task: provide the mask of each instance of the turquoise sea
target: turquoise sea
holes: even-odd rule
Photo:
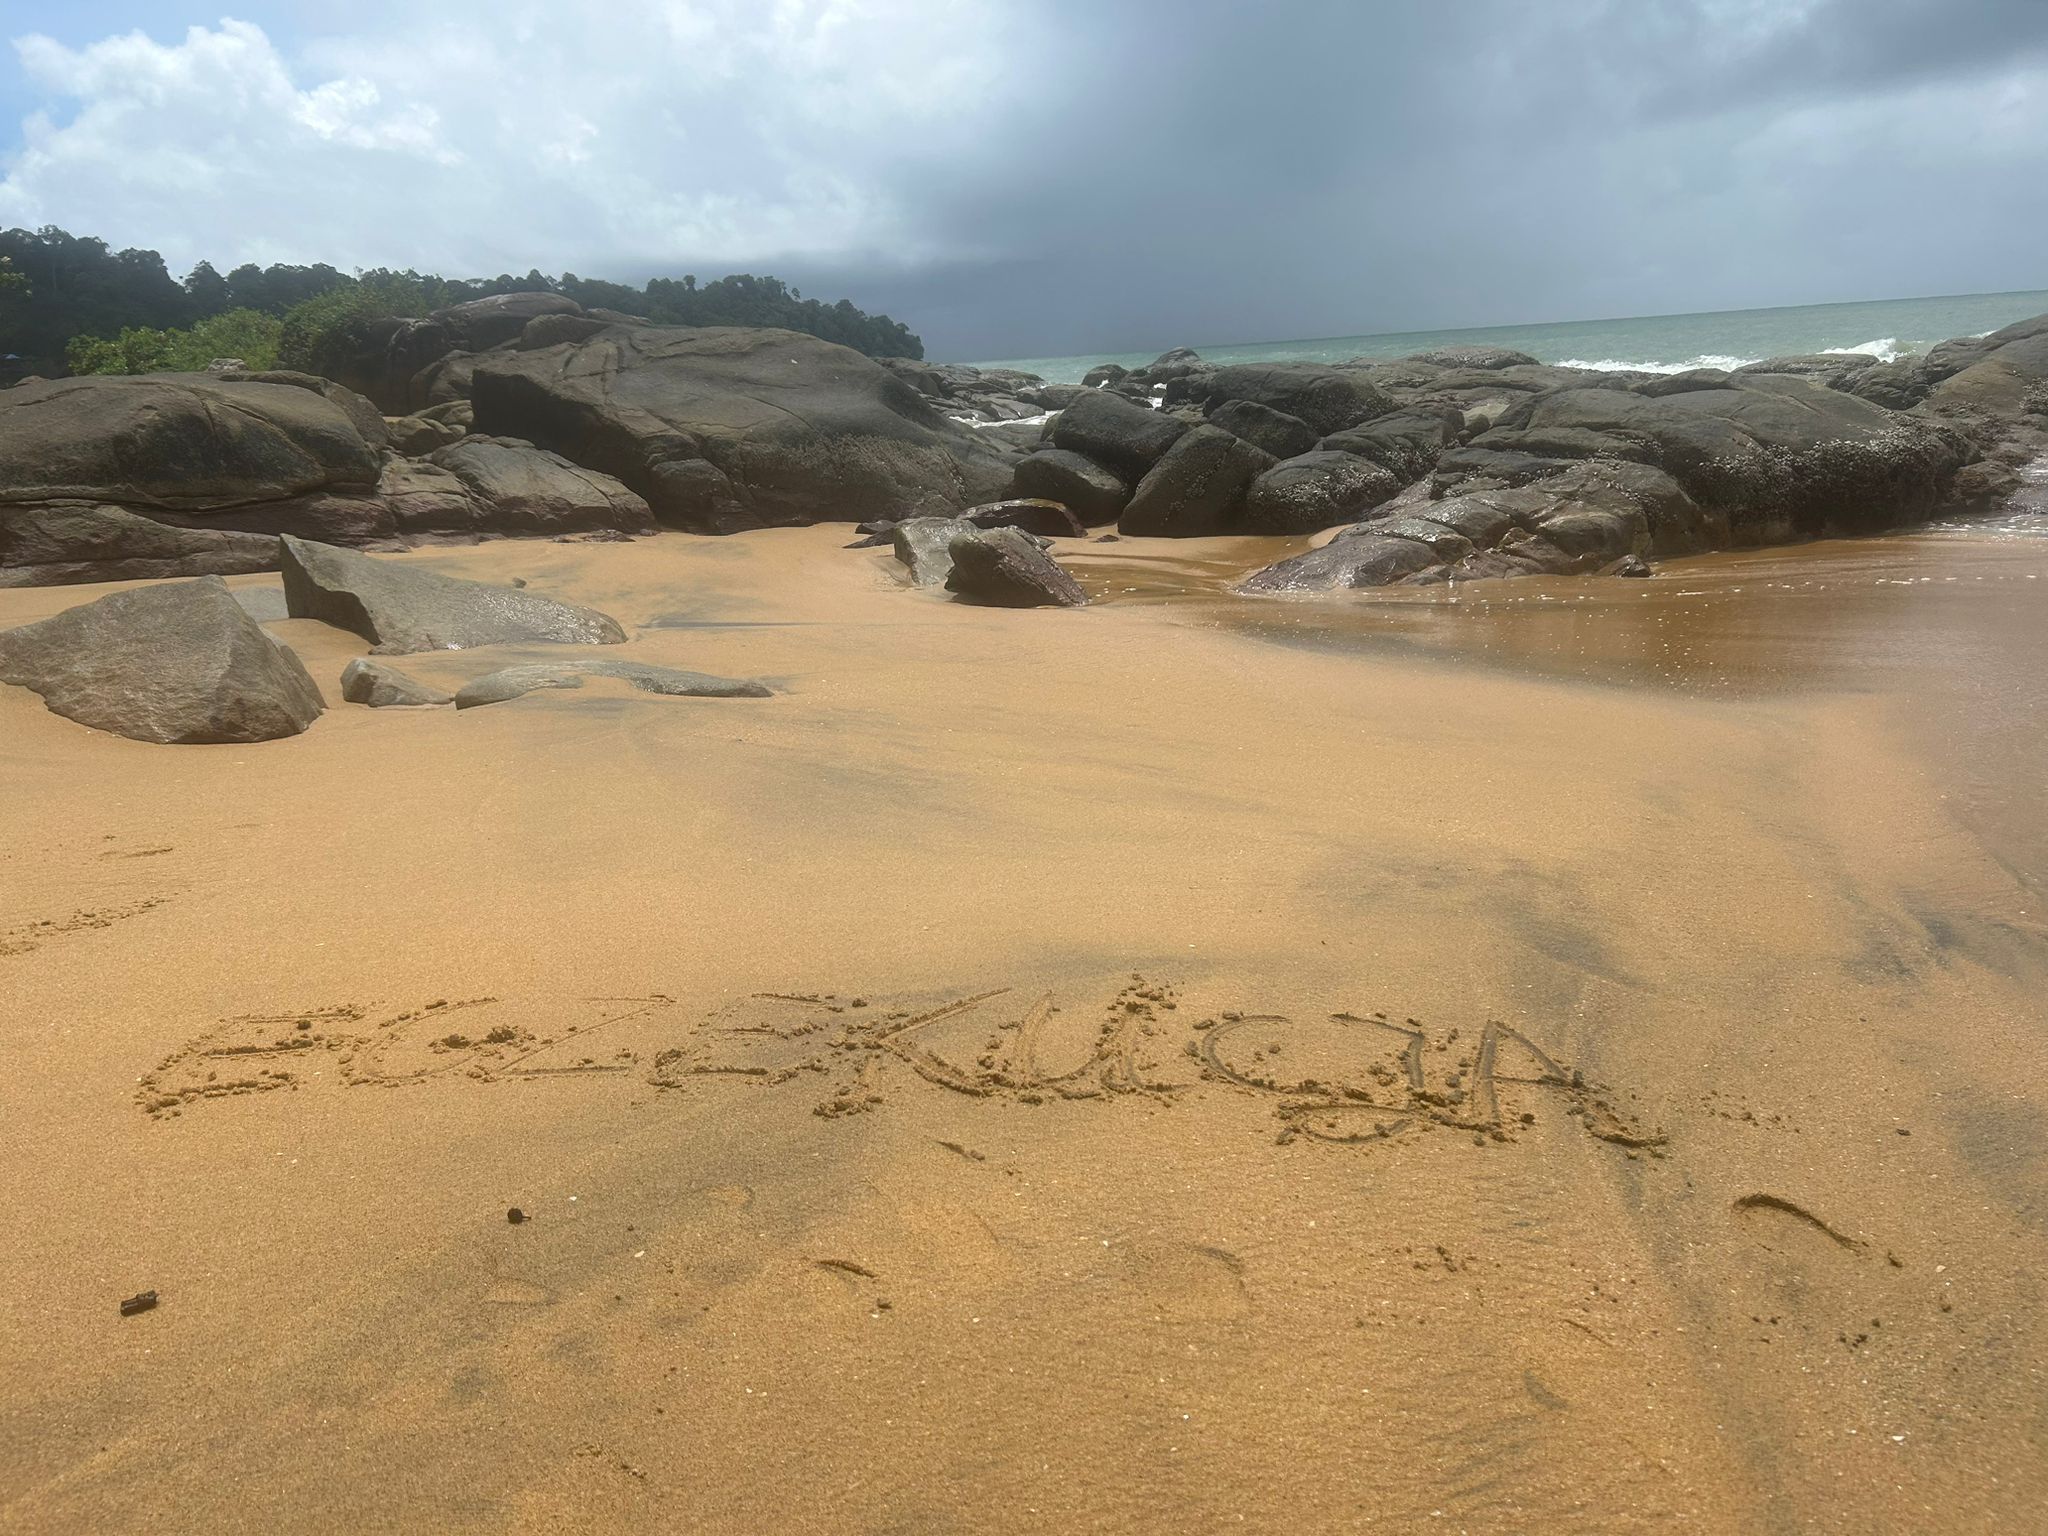
[[[1444,346],[1484,344],[1513,348],[1552,364],[1674,372],[1693,367],[1731,367],[1773,356],[1830,351],[1867,353],[1886,359],[1924,350],[1941,339],[1982,334],[2048,310],[2048,290],[1610,319],[1216,345],[1187,343],[1212,362],[1306,361],[1335,362],[1358,357],[1390,358]],[[1107,361],[1138,368],[1159,355],[1155,352],[989,360],[979,366],[1023,369],[1054,382],[1078,382],[1089,368]]]

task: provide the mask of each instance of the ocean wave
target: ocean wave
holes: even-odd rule
[[[1663,374],[1673,374],[1699,369],[1732,370],[1761,359],[1718,354],[1703,354],[1686,361],[1675,363],[1610,359],[1591,360],[1572,358],[1562,360],[1557,366],[1604,372],[1630,371]]]
[[[1885,337],[1851,346],[1822,349],[1825,355],[1867,355],[1887,363],[1897,360],[1905,352],[1896,337]]]
[[[1726,354],[1701,354],[1682,362],[1606,359],[1565,358],[1557,366],[1608,372],[1630,371],[1669,375],[1699,369],[1735,370],[1764,360],[1760,357],[1749,357]],[[1891,362],[1915,349],[1902,345],[1897,337],[1883,337],[1850,346],[1823,348],[1818,355],[1839,356],[1869,356],[1880,362]]]

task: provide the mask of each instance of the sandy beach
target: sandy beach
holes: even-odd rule
[[[2042,789],[2048,541],[1936,534],[1671,561],[1648,583],[1532,578],[1395,601],[1252,602],[1219,594],[1275,541],[1063,543],[1057,551],[1098,601],[1079,612],[980,610],[903,588],[888,557],[819,528],[604,544],[498,543],[393,557],[592,604],[625,624],[627,657],[770,682],[773,699],[660,699],[605,682],[462,712],[343,706],[336,679],[364,641],[310,620],[274,620],[331,705],[304,736],[252,746],[162,747],[92,732],[0,687],[0,1161],[14,1229],[0,1256],[0,1529],[265,1531],[2023,1531],[2048,1503],[2048,1059]],[[545,647],[404,657],[409,672],[447,687]],[[0,591],[0,627],[48,616],[110,587]]]

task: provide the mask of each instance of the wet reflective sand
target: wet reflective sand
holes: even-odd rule
[[[1195,557],[1164,541],[1082,548],[1072,560],[1099,601],[1171,605],[1191,623],[1213,624],[1276,643],[1374,657],[1476,664],[1517,674],[1737,699],[1838,692],[1886,701],[1966,816],[2015,872],[2038,886],[2048,871],[2048,601],[2048,511],[2022,511],[2008,516],[1962,520],[1888,536],[1725,553],[1665,562],[1652,580],[1533,578],[1311,598],[1245,601],[1229,591],[1249,571],[1307,543],[1209,540]]]

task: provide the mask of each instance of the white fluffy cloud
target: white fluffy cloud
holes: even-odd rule
[[[37,34],[13,40],[26,74],[51,107],[29,119],[0,184],[0,225],[56,224],[162,250],[174,268],[197,259],[313,260],[481,271],[530,265],[664,268],[773,260],[914,262],[966,254],[932,249],[897,194],[916,185],[921,148],[969,132],[1003,108],[1004,14],[992,8],[869,0],[619,0],[565,18],[559,5],[449,3],[357,19],[353,33],[312,39],[291,57],[257,24],[229,19],[168,41],[134,33],[71,48]]]

